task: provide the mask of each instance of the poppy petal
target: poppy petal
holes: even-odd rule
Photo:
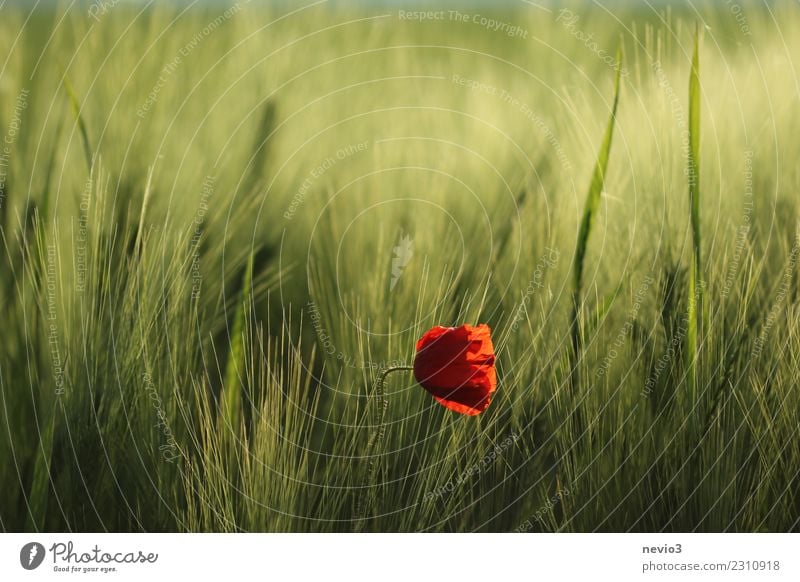
[[[491,337],[491,329],[486,325],[471,326],[466,325],[455,328],[437,326],[428,331],[417,343],[417,353],[414,363],[414,373],[418,383],[430,393],[441,404],[451,410],[468,415],[477,415],[488,407],[496,387],[495,357]]]

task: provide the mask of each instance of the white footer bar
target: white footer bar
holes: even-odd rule
[[[391,581],[420,582],[431,580],[467,582],[473,580],[483,582],[527,580],[675,580],[800,581],[800,534],[290,534],[0,534],[0,580],[167,580],[169,576],[192,576],[199,580],[242,580],[241,576],[259,580]]]

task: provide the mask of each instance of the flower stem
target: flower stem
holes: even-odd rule
[[[370,486],[377,470],[377,462],[373,457],[374,453],[381,445],[385,433],[384,426],[388,402],[383,391],[383,387],[386,377],[392,372],[413,370],[412,366],[396,366],[383,369],[379,374],[376,380],[373,394],[382,401],[379,422],[380,427],[378,431],[373,433],[369,439],[367,445],[367,457],[368,462],[365,482],[364,487]],[[363,499],[367,492],[363,492],[356,505],[355,514],[355,520],[353,524],[353,532],[359,532],[363,530],[367,509],[373,500],[367,499]]]
[[[380,424],[383,425],[388,405],[388,399],[386,399],[383,388],[386,377],[393,372],[414,370],[412,366],[396,366],[383,369],[376,380],[374,394],[382,401],[382,405],[380,417]]]
[[[384,382],[387,375],[393,372],[402,371],[408,371],[413,370],[413,366],[397,366],[393,367],[389,367],[382,370],[377,379],[375,385],[376,391],[382,387]]]

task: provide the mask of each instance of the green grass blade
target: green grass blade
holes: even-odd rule
[[[45,529],[51,476],[51,466],[56,417],[56,387],[45,384],[36,392],[36,431],[39,437],[39,443],[35,450],[35,456],[33,464],[33,475],[28,495],[29,510],[26,526],[26,531],[41,531]],[[35,250],[35,255],[30,257],[41,266],[34,271],[36,290],[42,297],[48,284],[47,278],[46,253],[47,245],[45,227],[38,210],[34,210],[34,221],[35,239],[31,244]],[[35,319],[35,342],[40,343],[40,315],[37,311]]]
[[[571,330],[574,353],[577,359],[581,343],[579,324],[584,265],[592,223],[601,199],[608,163],[619,100],[622,56],[620,48],[617,53],[617,70],[615,82],[615,93],[611,113],[600,149],[587,195],[577,240],[572,276],[573,280],[573,314]]]
[[[254,188],[265,176],[267,169],[267,164],[269,156],[272,136],[276,123],[276,108],[274,100],[268,100],[264,103],[262,111],[253,145],[253,156],[249,167],[249,171],[245,186],[247,190]]]
[[[43,531],[45,527],[51,477],[50,473],[55,425],[55,401],[44,403],[41,407],[42,416],[39,417],[40,444],[36,449],[36,454],[34,463],[33,478],[28,498],[29,508],[28,521],[26,531]]]
[[[40,213],[42,226],[47,224],[50,212],[50,206],[52,187],[51,189],[52,178],[58,156],[57,155],[64,124],[63,115],[58,124],[46,168],[43,191],[42,192]]]
[[[245,350],[244,342],[245,320],[250,310],[254,252],[250,252],[243,279],[241,294],[241,301],[236,312],[231,335],[231,346],[226,365],[222,401],[222,413],[223,425],[219,428],[225,432],[227,426],[235,433],[238,429],[242,418],[241,378],[244,374]]]
[[[703,288],[701,262],[700,186],[699,182],[700,172],[700,94],[699,71],[699,32],[696,28],[689,87],[689,133],[688,168],[688,185],[693,243],[688,289],[687,358],[687,376],[693,396],[697,389],[697,374],[695,362],[697,355],[699,329],[698,320],[703,311]]]
[[[72,111],[78,126],[81,137],[87,168],[91,171],[93,163],[93,152],[90,141],[86,123],[81,113],[81,106],[79,101],[68,76],[64,73],[63,78],[63,85],[71,106]]]
[[[148,206],[152,191],[152,181],[155,168],[154,166],[149,169],[145,188],[137,231],[134,248],[138,257],[141,257],[142,251],[143,239]]]

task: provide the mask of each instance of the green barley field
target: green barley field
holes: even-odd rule
[[[531,532],[800,531],[800,137],[800,9],[795,2],[509,2],[497,4],[302,3],[118,1],[24,3],[0,0],[0,529],[6,531]],[[412,365],[417,341],[430,327],[489,324],[496,354],[497,392],[485,413],[466,417],[439,406],[407,370],[376,379],[387,367]]]

